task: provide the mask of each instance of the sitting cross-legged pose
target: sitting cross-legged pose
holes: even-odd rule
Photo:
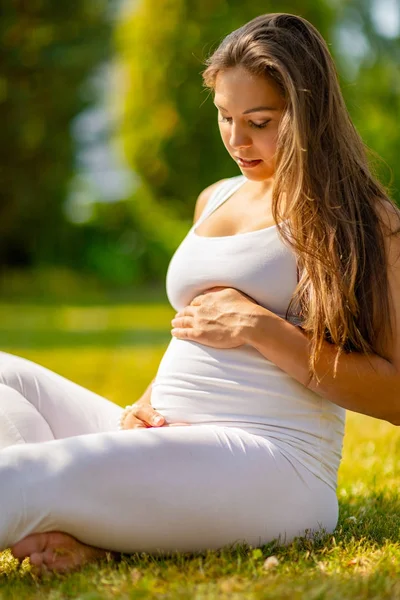
[[[296,537],[334,532],[338,519],[337,476],[341,458],[346,409],[400,424],[400,212],[384,188],[370,172],[364,146],[349,117],[339,87],[336,70],[324,39],[308,21],[293,14],[262,14],[228,35],[206,62],[203,82],[213,93],[223,143],[242,173],[210,185],[198,197],[193,225],[170,261],[166,282],[168,297],[175,310],[171,339],[153,381],[137,403],[124,409],[28,360],[5,353],[0,354],[0,549],[10,548],[17,558],[29,557],[38,570],[66,571],[107,555],[143,551],[151,553],[196,552],[244,542],[254,547],[276,540],[285,545]]]

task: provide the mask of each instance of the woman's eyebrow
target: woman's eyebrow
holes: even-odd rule
[[[266,111],[274,111],[278,109],[275,107],[263,106],[260,106],[249,109],[248,109],[241,114],[248,114],[253,112]],[[224,107],[218,105],[214,102],[213,102],[216,107],[221,110],[228,112]]]

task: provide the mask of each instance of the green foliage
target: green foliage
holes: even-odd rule
[[[83,0],[63,3],[46,0],[1,0],[0,47],[2,51],[2,67],[0,75],[0,110],[2,121],[0,132],[0,266],[60,265],[98,276],[101,281],[118,286],[164,280],[169,259],[191,224],[196,197],[210,182],[241,173],[222,145],[210,94],[202,86],[201,72],[206,58],[227,34],[259,14],[280,11],[303,15],[313,23],[327,40],[337,61],[345,98],[357,128],[370,148],[376,151],[386,162],[377,161],[377,171],[392,188],[394,197],[400,201],[397,122],[400,106],[398,67],[400,56],[400,38],[387,38],[378,32],[371,16],[371,7],[376,0],[303,0],[300,4],[294,0],[258,0],[248,3],[237,0],[141,0],[127,3],[115,28],[116,63],[120,74],[113,99],[115,112],[121,115],[120,129],[115,132],[129,167],[138,177],[139,185],[129,196],[109,206],[96,205],[90,222],[74,226],[66,222],[63,207],[75,165],[71,125],[75,117],[97,100],[89,78],[96,67],[111,57],[110,36],[117,0]],[[351,60],[337,33],[341,28],[354,26],[365,38],[368,50],[353,74],[348,68]]]
[[[0,107],[2,125],[0,129],[0,264],[28,264],[58,260],[67,252],[68,228],[62,210],[74,164],[74,150],[70,128],[72,119],[94,101],[93,92],[88,83],[88,77],[95,67],[108,56],[110,32],[110,4],[107,0],[56,2],[49,0],[1,0],[0,43],[2,54],[2,66],[0,78]]]
[[[338,4],[337,27],[346,28],[359,33],[364,41],[365,47],[357,69],[349,69],[349,59],[348,50],[343,50],[337,38],[332,48],[341,76],[341,83],[346,102],[356,127],[370,151],[371,164],[378,177],[388,188],[390,194],[400,206],[400,164],[398,160],[400,148],[400,139],[398,133],[398,119],[400,112],[400,79],[399,75],[400,53],[400,36],[388,37],[378,33],[376,26],[371,16],[376,0],[343,0]]]
[[[276,10],[274,1],[257,0],[249,4],[238,0],[215,0],[209,2],[195,0],[142,0],[140,5],[122,19],[116,30],[117,47],[125,89],[121,108],[123,117],[121,137],[128,163],[146,184],[159,205],[171,206],[179,217],[192,218],[194,200],[203,188],[221,178],[241,173],[223,147],[218,129],[215,110],[208,91],[202,88],[201,72],[204,68],[203,61],[227,34],[257,15]],[[311,0],[302,0],[301,14],[312,21],[327,36],[334,12],[329,3],[324,0],[316,3]],[[280,4],[279,10],[298,13],[298,3],[286,0]]]
[[[179,220],[169,206],[157,205],[147,186],[143,184],[135,190],[130,198],[109,204],[97,203],[94,208],[94,215],[90,222],[80,227],[79,235],[75,235],[76,240],[69,252],[69,266],[78,266],[87,273],[95,273],[101,282],[121,287],[131,284],[138,285],[164,281],[170,257],[185,235],[191,223]]]

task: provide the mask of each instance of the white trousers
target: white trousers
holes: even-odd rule
[[[122,408],[37,364],[0,351],[0,551],[11,546],[29,534],[56,530],[71,534],[84,543],[114,551],[162,553],[202,551],[245,542],[256,548],[275,539],[286,545],[297,535],[310,535],[323,531],[331,533],[337,524],[338,504],[335,492],[296,461],[285,458],[271,441],[238,428],[214,425],[196,425],[117,431],[117,424]]]

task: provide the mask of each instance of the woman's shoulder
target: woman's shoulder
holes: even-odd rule
[[[377,213],[381,223],[383,231],[385,237],[400,234],[400,208],[393,203],[386,199],[380,199],[378,198],[376,202],[376,207]]]
[[[237,180],[238,181],[244,177],[240,175],[219,180],[203,189],[203,190],[199,195],[196,201],[194,215],[194,223],[198,220],[213,194],[219,189],[223,186],[224,187],[231,184],[235,184]]]
[[[377,199],[376,206],[377,215],[380,222],[383,235],[388,266],[399,267],[400,251],[400,209],[392,202],[385,199]]]

